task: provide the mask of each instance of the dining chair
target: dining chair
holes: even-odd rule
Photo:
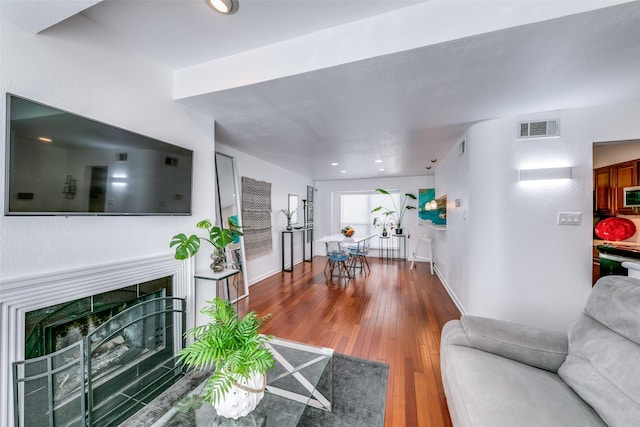
[[[350,266],[353,271],[355,276],[355,269],[358,268],[366,275],[370,273],[370,268],[368,262],[367,257],[369,250],[370,239],[366,239],[358,245],[353,245],[349,247],[350,262]]]
[[[327,285],[335,277],[349,279],[351,278],[349,260],[350,262],[350,257],[346,250],[342,246],[339,242],[327,242],[327,262],[324,273]]]

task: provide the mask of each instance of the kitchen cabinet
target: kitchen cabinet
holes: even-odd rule
[[[612,186],[611,181],[611,167],[607,166],[608,167],[599,168],[594,170],[594,178],[595,200],[594,205],[596,214],[603,215],[612,215],[612,197],[611,190]]]
[[[615,182],[614,206],[616,214],[633,214],[637,213],[637,208],[623,207],[624,200],[623,187],[629,187],[638,185],[637,175],[638,165],[638,161],[631,161],[612,166],[612,177]]]
[[[639,209],[624,207],[623,187],[638,186],[638,166],[640,159],[599,168],[594,170],[594,184],[595,198],[594,202],[595,214],[604,216],[637,214]]]

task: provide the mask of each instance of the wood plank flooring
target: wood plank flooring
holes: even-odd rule
[[[390,366],[390,372],[386,406],[385,427],[451,426],[441,381],[439,361],[440,330],[447,320],[459,318],[460,314],[437,277],[430,275],[428,263],[417,263],[413,270],[409,270],[410,262],[380,260],[369,256],[371,274],[365,276],[359,273],[356,278],[345,283],[336,279],[327,286],[323,274],[326,257],[313,257],[313,262],[296,264],[292,273],[279,273],[251,286],[249,297],[237,303],[240,315],[254,309],[259,315],[272,314],[262,327],[261,332],[284,338],[332,348],[337,352],[362,358],[384,362]]]

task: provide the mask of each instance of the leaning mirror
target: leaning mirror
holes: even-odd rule
[[[291,214],[290,224],[294,225],[299,223],[299,195],[289,194],[288,197],[288,209]]]
[[[217,225],[223,228],[239,227],[242,232],[242,223],[240,201],[239,183],[237,175],[235,158],[216,152],[215,156],[217,204],[218,208],[216,221]],[[243,237],[238,237],[235,241],[227,246],[227,267],[237,269],[241,271],[229,281],[229,299],[234,302],[248,295],[249,291],[246,273],[246,262]],[[217,295],[223,295],[226,290],[219,289]]]

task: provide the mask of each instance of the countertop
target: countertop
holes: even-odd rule
[[[594,244],[598,251],[605,254],[622,256],[630,258],[635,258],[640,259],[640,248],[637,244],[632,246],[630,245],[619,245],[617,241],[614,245],[610,243],[604,244],[604,241],[603,244]]]

